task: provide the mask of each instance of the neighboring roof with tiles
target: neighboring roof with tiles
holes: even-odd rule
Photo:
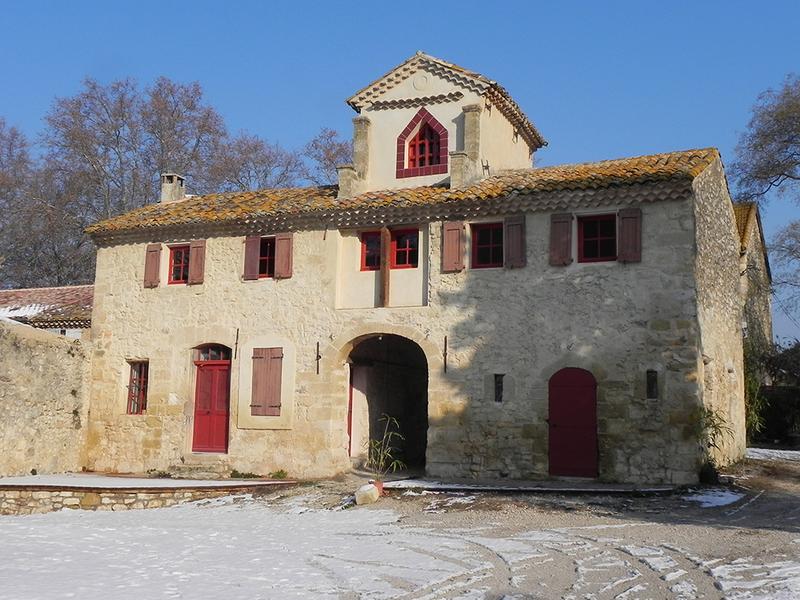
[[[741,246],[742,253],[751,251],[751,241],[754,231],[757,231],[761,242],[761,249],[764,254],[764,261],[769,279],[771,280],[771,270],[768,258],[767,247],[764,237],[763,229],[760,217],[760,212],[756,203],[750,202],[733,203],[734,213]]]
[[[39,327],[49,327],[68,326],[78,328],[87,328],[91,326],[91,316],[93,301],[93,284],[72,286],[0,290],[0,316],[13,319]]]
[[[181,202],[149,205],[120,216],[99,222],[86,229],[96,241],[120,239],[127,232],[146,233],[178,228],[183,230],[201,225],[240,230],[266,224],[288,230],[313,228],[321,223],[335,227],[352,227],[389,221],[396,224],[452,215],[498,214],[515,210],[553,210],[684,198],[691,189],[692,180],[720,156],[715,148],[692,150],[598,162],[508,171],[479,181],[465,188],[453,189],[443,186],[427,186],[365,193],[352,198],[337,199],[337,187],[276,189],[189,197]]]
[[[370,106],[386,108],[378,99],[387,91],[420,70],[424,70],[448,80],[467,89],[486,96],[504,115],[514,127],[518,129],[523,138],[533,150],[547,145],[547,142],[506,90],[496,82],[478,73],[418,51],[416,54],[354,94],[347,102],[353,109],[360,113],[363,108]],[[394,101],[399,104],[404,101]]]

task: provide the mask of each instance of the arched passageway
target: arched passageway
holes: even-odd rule
[[[356,462],[363,463],[366,459],[369,440],[381,440],[386,422],[380,420],[386,415],[396,419],[399,431],[404,439],[395,441],[395,455],[410,469],[424,469],[427,443],[428,415],[427,391],[428,385],[428,369],[425,354],[415,342],[401,336],[389,334],[380,334],[360,340],[349,354],[350,372],[350,393],[348,407],[349,454]]]

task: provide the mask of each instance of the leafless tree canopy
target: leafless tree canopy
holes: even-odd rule
[[[182,84],[162,77],[145,89],[129,78],[105,85],[88,78],[77,95],[56,99],[45,119],[45,128],[34,154],[28,138],[0,117],[0,287],[59,285],[88,282],[93,278],[94,248],[82,230],[93,221],[114,216],[157,200],[160,172],[177,172],[186,176],[188,192],[195,194],[314,184],[336,183],[336,165],[350,160],[349,142],[340,141],[336,132],[325,128],[300,151],[292,151],[248,133],[229,135],[222,116],[204,101],[199,83]]]
[[[736,150],[736,158],[732,170],[741,200],[760,200],[774,188],[781,194],[798,194],[800,190],[800,77],[789,76],[780,90],[768,90],[760,95],[753,109],[753,115],[746,131],[741,137]]]
[[[771,192],[800,203],[800,78],[789,75],[779,90],[768,90],[760,95],[753,109],[753,114],[747,129],[740,138],[732,171],[737,190],[737,200],[764,202]],[[783,297],[778,300],[784,308],[797,310],[800,306],[800,221],[793,221],[777,234],[770,246],[773,265],[774,284]]]

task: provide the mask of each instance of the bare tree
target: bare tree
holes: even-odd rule
[[[784,194],[795,194],[800,191],[800,77],[788,76],[780,90],[768,90],[761,94],[753,108],[753,114],[746,131],[740,138],[732,170],[737,186],[740,200],[762,200],[772,189]]]
[[[248,191],[267,188],[290,187],[296,185],[303,170],[302,158],[296,153],[288,151],[275,144],[271,144],[258,137],[242,133],[232,140],[223,144],[209,170],[210,179],[216,182],[215,190],[224,191]]]
[[[324,128],[314,138],[305,145],[302,152],[307,162],[305,170],[305,179],[316,185],[332,185],[338,181],[336,166],[352,162],[352,141],[339,139],[339,134],[335,130]]]

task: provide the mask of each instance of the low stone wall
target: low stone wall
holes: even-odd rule
[[[94,488],[72,489],[44,489],[34,486],[29,487],[0,488],[0,515],[21,515],[45,513],[65,509],[72,509],[118,511],[133,509],[158,508],[204,499],[210,499],[228,495],[264,491],[265,487],[208,488],[163,488],[131,489],[127,488],[107,489]]]
[[[89,355],[87,343],[0,319],[0,476],[28,475],[33,470],[39,473],[54,473],[81,470],[85,463],[83,455],[89,403]]]

